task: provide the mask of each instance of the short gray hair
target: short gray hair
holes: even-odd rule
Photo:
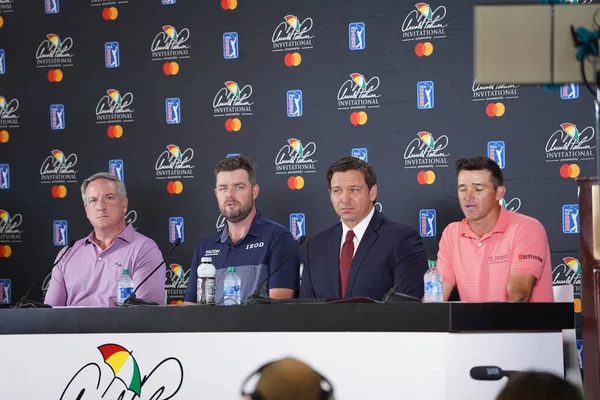
[[[81,188],[81,192],[84,205],[86,204],[85,192],[89,183],[97,179],[105,179],[110,180],[115,182],[117,189],[117,193],[121,199],[125,199],[127,196],[125,185],[118,177],[106,172],[101,172],[93,175],[88,178],[82,183]]]

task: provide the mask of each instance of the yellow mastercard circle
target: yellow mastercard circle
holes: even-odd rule
[[[238,1],[236,0],[230,0],[228,1],[230,10],[232,10],[236,8],[237,8],[238,4]]]
[[[297,176],[296,179],[296,189],[298,189],[298,190],[303,188],[305,183],[304,178],[301,176]]]
[[[433,45],[429,42],[425,42],[424,45],[424,55],[427,56],[431,55],[433,51]]]
[[[171,62],[171,73],[172,75],[176,75],[179,71],[179,64],[176,62]]]
[[[120,138],[123,134],[123,128],[119,125],[115,125],[114,129],[116,138]]]
[[[577,298],[574,301],[574,312],[577,313],[581,313],[582,309],[582,304],[581,299]]]
[[[302,59],[301,55],[298,53],[294,53],[292,57],[293,57],[293,61],[292,62],[293,66],[297,66],[301,63]]]
[[[234,119],[233,120],[233,130],[237,132],[238,131],[241,129],[242,124],[240,119],[236,118]]]
[[[4,22],[4,20],[2,16],[0,16],[0,28],[3,26]]]
[[[66,197],[67,193],[67,190],[65,186],[64,185],[60,185],[58,189],[58,194],[60,198],[62,198]]]
[[[427,171],[425,174],[425,182],[428,184],[433,184],[435,181],[435,173],[432,171]]]
[[[363,111],[360,111],[358,114],[358,121],[360,125],[365,125],[368,119],[367,113]]]
[[[570,175],[568,175],[572,178],[575,178],[579,176],[580,172],[580,167],[576,164],[571,164],[569,165],[570,169]]]
[[[496,110],[495,115],[498,117],[500,117],[504,115],[505,111],[505,107],[503,103],[499,102],[495,104],[496,106]]]
[[[180,194],[182,191],[183,190],[183,186],[182,182],[179,181],[175,181],[174,186],[174,190],[176,194]]]
[[[63,77],[63,74],[61,70],[60,69],[56,69],[55,72],[55,82],[59,82],[62,81]]]

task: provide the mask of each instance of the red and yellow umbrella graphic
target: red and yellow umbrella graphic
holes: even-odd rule
[[[108,390],[114,380],[118,378],[126,385],[128,389],[135,393],[139,398],[141,390],[141,380],[139,368],[137,362],[130,351],[119,345],[115,344],[105,344],[98,347],[98,349],[102,354],[104,361],[112,370],[115,376],[107,388],[103,396]]]

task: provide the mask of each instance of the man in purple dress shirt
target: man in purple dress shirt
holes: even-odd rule
[[[67,253],[53,271],[45,303],[52,306],[69,306],[114,307],[117,296],[117,283],[123,269],[127,268],[134,282],[135,289],[162,260],[162,254],[154,241],[136,232],[132,226],[126,224],[125,215],[127,211],[128,201],[124,183],[114,176],[107,173],[97,173],[84,181],[81,187],[84,206],[87,217],[94,229],[87,237],[77,241],[71,249],[64,248],[57,257],[67,250]],[[166,267],[162,266],[136,293],[136,297],[153,300],[161,304],[166,304],[165,280]]]

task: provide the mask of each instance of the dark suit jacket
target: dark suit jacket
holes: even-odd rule
[[[356,251],[350,269],[345,297],[369,297],[380,301],[401,277],[403,279],[395,291],[406,294],[422,299],[424,292],[423,276],[427,270],[427,256],[421,238],[416,230],[408,226],[391,221],[376,210]],[[307,244],[305,265],[303,271],[300,293],[300,298],[341,298],[339,264],[342,230],[341,222],[314,235]]]

